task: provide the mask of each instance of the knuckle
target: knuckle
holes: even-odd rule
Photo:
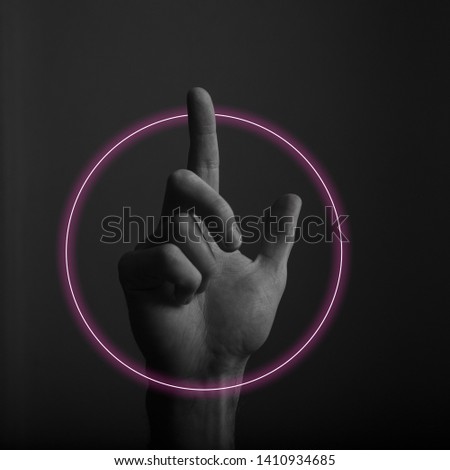
[[[202,281],[202,275],[197,269],[193,269],[188,281],[189,287],[190,287],[194,290],[197,290],[200,285]]]
[[[191,179],[193,174],[190,170],[184,169],[177,169],[173,173],[172,172],[168,178],[167,185],[170,189],[176,189],[183,186]]]
[[[186,276],[182,279],[179,280],[179,286],[188,291],[192,291],[192,292],[196,291],[201,284],[203,278],[200,272],[196,269],[192,269],[188,276]]]
[[[160,252],[161,262],[169,265],[173,263],[178,259],[180,251],[178,247],[171,243],[167,243],[163,245],[161,245]]]

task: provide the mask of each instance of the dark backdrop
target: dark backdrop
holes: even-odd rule
[[[58,221],[74,181],[95,152],[113,136],[132,123],[162,110],[183,105],[187,88],[198,85],[208,88],[217,104],[243,109],[271,120],[303,142],[329,172],[350,215],[352,261],[348,288],[343,303],[321,343],[290,371],[264,387],[243,395],[237,421],[237,445],[241,448],[447,448],[447,434],[441,426],[449,420],[448,275],[447,209],[448,131],[448,7],[444,2],[358,1],[84,1],[71,2],[18,0],[2,2],[2,267],[1,434],[3,447],[145,448],[148,438],[143,386],[123,376],[94,350],[78,327],[63,298],[57,270]],[[139,214],[157,214],[167,173],[184,164],[187,147],[186,129],[179,128],[138,145],[109,168],[93,192],[81,222],[78,263],[86,296],[106,333],[131,354],[139,357],[128,329],[125,307],[115,273],[117,257],[128,247],[98,245],[99,219],[129,204]],[[318,212],[320,205],[312,185],[280,151],[245,133],[220,127],[224,194],[238,213],[259,212],[282,192],[297,192],[304,200],[304,215]],[[320,301],[327,274],[330,247],[297,247],[293,250],[288,287],[271,339],[254,361],[255,367],[293,343]]]

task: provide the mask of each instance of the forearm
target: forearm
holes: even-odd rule
[[[159,449],[233,449],[235,445],[234,441],[235,421],[240,392],[239,387],[229,390],[210,392],[197,392],[188,396],[170,395],[165,392],[157,392],[151,389],[147,393],[147,411],[150,422],[151,436],[151,447]],[[242,374],[232,380],[237,384],[242,382]]]

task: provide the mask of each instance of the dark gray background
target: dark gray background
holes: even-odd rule
[[[448,7],[437,2],[283,1],[88,1],[18,1],[2,1],[3,64],[2,107],[2,266],[1,435],[3,447],[70,448],[143,448],[149,439],[144,407],[145,388],[123,376],[97,353],[78,328],[64,300],[57,272],[58,224],[72,184],[95,152],[125,127],[158,111],[183,105],[186,89],[198,85],[208,88],[216,103],[249,111],[273,121],[303,142],[328,170],[341,195],[351,223],[352,265],[348,289],[341,307],[323,341],[292,370],[264,388],[242,395],[237,422],[238,448],[437,448],[449,446],[442,425],[448,421],[448,273],[447,211],[448,108],[446,66],[448,46]],[[184,164],[188,144],[186,130],[179,128],[138,145],[110,167],[90,198],[81,226],[79,266],[86,297],[99,316],[97,320],[120,347],[139,357],[127,328],[126,311],[115,273],[116,259],[127,248],[99,246],[99,218],[129,202],[136,212],[157,214],[167,173]],[[320,205],[312,185],[281,152],[255,137],[220,127],[223,192],[238,214],[258,213],[283,191],[302,195],[305,215],[319,211]],[[325,285],[329,258],[328,246],[294,248],[288,286],[271,339],[254,360],[254,366],[283,351],[309,321]]]

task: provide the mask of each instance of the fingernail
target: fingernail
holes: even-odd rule
[[[228,226],[225,238],[223,240],[221,245],[224,250],[228,252],[232,252],[239,248],[241,244],[241,233],[239,228],[236,222],[232,222],[231,233]]]

